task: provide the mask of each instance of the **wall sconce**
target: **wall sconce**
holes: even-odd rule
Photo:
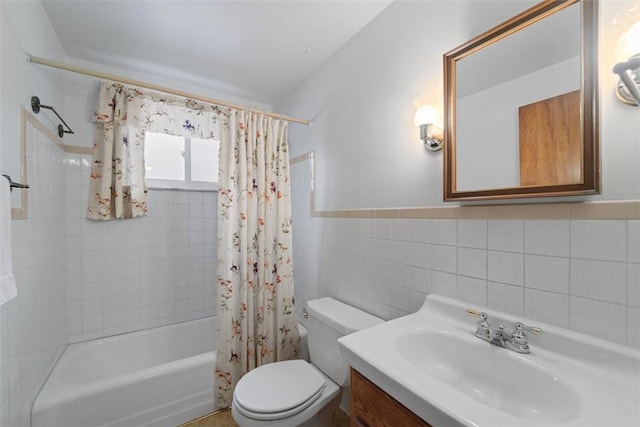
[[[618,31],[623,31],[616,45],[616,55],[618,60],[629,58],[626,62],[620,62],[613,67],[613,72],[619,75],[620,79],[616,87],[616,95],[619,100],[626,104],[634,106],[640,106],[640,1],[634,7],[621,13],[615,18],[613,23],[615,27],[618,27]]]
[[[427,150],[432,151],[440,151],[443,147],[443,139],[439,139],[433,136],[433,125],[437,122],[438,112],[432,105],[423,105],[417,109],[414,119],[414,123],[420,130],[420,138],[423,142]]]
[[[640,106],[640,53],[633,56],[626,62],[622,62],[615,65],[612,71],[620,76],[620,80],[616,88],[616,95],[619,100],[626,104],[636,106]]]

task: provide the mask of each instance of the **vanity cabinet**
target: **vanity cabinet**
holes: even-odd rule
[[[350,401],[351,419],[351,427],[394,427],[403,426],[410,427],[417,426],[432,427],[362,375],[352,368],[350,377],[351,381]]]

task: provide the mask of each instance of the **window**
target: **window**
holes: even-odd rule
[[[216,140],[190,137],[174,136],[146,131],[145,144],[145,158],[146,180],[147,186],[151,188],[168,188],[206,190],[216,190],[218,173],[218,154],[220,141]]]

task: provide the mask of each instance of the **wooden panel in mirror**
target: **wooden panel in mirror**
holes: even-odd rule
[[[519,144],[520,186],[531,186],[573,184],[578,184],[583,181],[581,164],[582,154],[582,144],[580,126],[580,91],[575,91],[533,103],[519,108]]]
[[[444,55],[445,99],[444,201],[484,200],[598,194],[600,189],[599,143],[597,84],[597,0],[546,0],[460,46]]]

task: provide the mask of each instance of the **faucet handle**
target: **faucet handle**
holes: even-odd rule
[[[477,316],[479,316],[485,319],[488,317],[486,313],[484,312],[479,312],[473,309],[470,308],[466,310],[467,314]]]
[[[487,320],[488,316],[487,313],[483,312],[479,312],[473,309],[467,309],[467,314],[477,316],[478,316],[482,319],[477,322],[479,326],[487,327],[491,326],[490,325]]]
[[[487,320],[488,316],[485,312],[479,312],[475,310],[471,309],[467,309],[467,314],[481,317],[477,324],[475,336],[486,341],[490,342],[492,338],[491,335],[491,326]]]
[[[522,348],[528,347],[528,339],[524,331],[524,325],[520,322],[514,323],[515,329],[511,336],[511,343],[519,346]]]
[[[543,331],[542,329],[538,327],[530,326],[525,325],[520,322],[515,323],[515,325],[516,331],[520,331],[524,330],[532,333],[536,335],[542,335]]]
[[[542,335],[542,330],[538,327],[533,327],[527,326],[520,322],[516,322],[514,325],[516,330],[511,334],[511,339],[513,344],[526,346],[528,343],[528,338],[524,332],[525,330],[534,334],[538,335]]]

